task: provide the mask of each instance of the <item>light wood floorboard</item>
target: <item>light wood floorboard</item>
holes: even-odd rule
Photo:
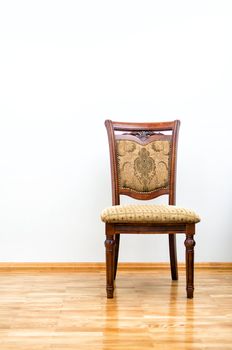
[[[196,270],[195,279],[195,298],[191,300],[186,299],[184,271],[180,271],[180,280],[172,283],[168,269],[157,269],[153,271],[120,271],[117,278],[117,286],[114,299],[107,300],[105,294],[105,272],[54,273],[0,274],[0,350],[69,350],[73,349],[116,350],[131,350],[170,349],[177,350],[200,349],[225,350],[232,349],[232,270],[214,269]]]

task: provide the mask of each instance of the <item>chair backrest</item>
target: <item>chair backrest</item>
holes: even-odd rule
[[[107,130],[109,142],[111,167],[112,191],[112,204],[116,205],[120,204],[120,195],[126,195],[136,199],[145,200],[152,199],[164,194],[169,195],[169,205],[175,205],[176,169],[177,145],[180,121],[153,123],[134,123],[114,122],[106,119],[105,124]]]

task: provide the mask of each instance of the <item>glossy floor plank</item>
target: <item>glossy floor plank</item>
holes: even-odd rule
[[[152,271],[122,271],[118,274],[115,298],[108,301],[105,296],[105,277],[104,272],[16,274],[0,274],[0,349],[29,350],[67,350],[71,349],[126,350],[175,349],[179,350],[196,349],[209,349],[222,350],[232,349],[232,270],[208,269],[196,270],[195,296],[193,300],[186,300],[184,271],[180,271],[180,278],[178,282],[171,282],[169,271],[164,269]]]

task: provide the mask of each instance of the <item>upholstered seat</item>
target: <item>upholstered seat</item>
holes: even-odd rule
[[[130,204],[126,205],[117,205],[108,207],[102,211],[101,216],[102,221],[106,223],[173,223],[184,223],[186,224],[197,223],[200,221],[200,217],[192,210],[171,205],[143,205]]]

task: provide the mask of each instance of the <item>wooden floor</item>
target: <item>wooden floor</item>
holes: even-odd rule
[[[105,296],[105,276],[103,272],[16,274],[8,274],[4,273],[0,275],[0,350],[16,349],[45,350],[51,349],[64,350],[74,349],[107,350],[122,350],[175,349],[179,350],[188,349],[208,349],[223,350],[232,349],[232,270],[196,270],[195,296],[193,300],[186,300],[184,271],[180,271],[180,278],[178,282],[171,282],[168,270],[162,269],[153,271],[121,271],[118,275],[115,299],[107,300]]]

